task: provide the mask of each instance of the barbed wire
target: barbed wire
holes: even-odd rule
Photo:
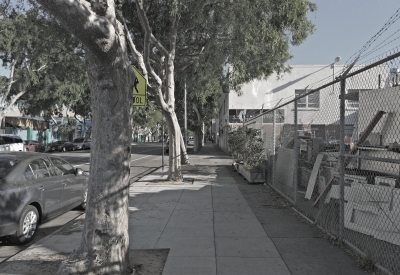
[[[382,44],[386,42],[386,41],[397,33],[400,32],[400,29],[397,30],[397,31],[388,37],[383,41],[376,46],[370,51],[363,55],[361,55],[359,60],[361,60],[365,57],[366,57],[375,52],[379,50],[392,43],[398,39],[400,38],[400,35],[388,42],[389,43],[384,44]]]
[[[345,65],[349,65],[351,64],[364,52],[384,33],[399,19],[400,19],[400,8],[396,10],[396,11],[383,26],[371,39],[367,41],[365,45],[358,51],[351,56],[350,57],[346,62]]]

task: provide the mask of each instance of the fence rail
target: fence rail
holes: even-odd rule
[[[260,130],[267,153],[266,157],[268,161],[267,176],[268,183],[293,204],[294,208],[327,232],[361,252],[388,272],[400,275],[400,83],[400,53],[395,53],[369,65],[357,65],[328,83],[311,90],[305,90],[293,100],[284,103],[244,123],[246,127]]]

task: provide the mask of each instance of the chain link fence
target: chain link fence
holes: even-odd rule
[[[284,197],[293,204],[294,208],[331,235],[355,249],[387,273],[400,274],[400,124],[400,52],[371,60],[367,65],[350,65],[347,70],[338,73],[336,78],[328,83],[315,88],[296,91],[296,98],[245,122],[246,127],[260,129],[265,146],[268,163],[267,174],[267,182]]]

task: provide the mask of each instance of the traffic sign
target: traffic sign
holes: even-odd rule
[[[142,107],[147,105],[147,92],[146,94],[147,88],[147,84],[146,80],[141,74],[138,70],[138,69],[133,66],[132,66],[136,76],[136,79],[134,84],[133,93],[133,106],[138,107]]]

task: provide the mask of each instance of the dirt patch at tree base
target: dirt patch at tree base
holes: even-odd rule
[[[142,249],[138,250],[131,250],[130,256],[131,258],[131,263],[135,269],[135,275],[155,275],[162,274],[163,270],[169,251],[169,249]]]

